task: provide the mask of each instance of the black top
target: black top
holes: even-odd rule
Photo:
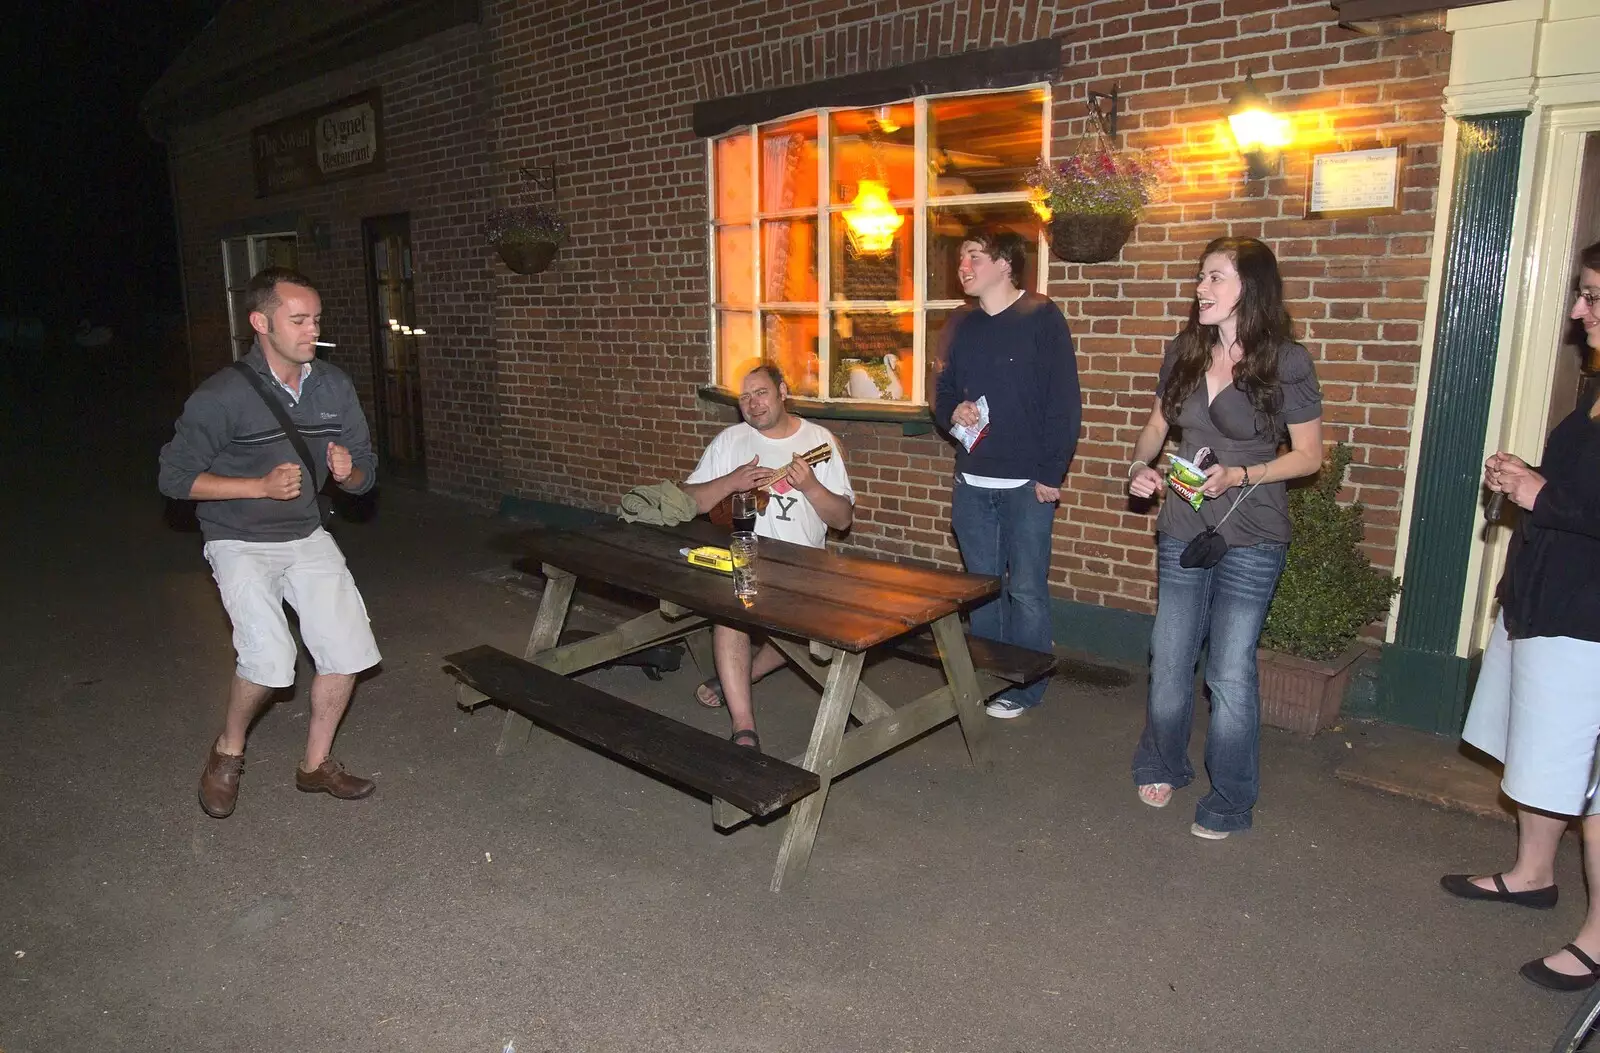
[[[958,403],[986,396],[990,417],[987,433],[970,453],[957,443],[956,471],[989,477],[1025,479],[1058,488],[1064,479],[1078,439],[1082,408],[1076,359],[1067,322],[1053,300],[1035,292],[1025,292],[1014,304],[992,317],[978,306],[950,320],[947,359],[938,377],[934,419],[947,432]]]
[[[1292,342],[1281,347],[1278,358],[1279,407],[1275,420],[1261,420],[1245,391],[1230,383],[1208,403],[1204,377],[1181,407],[1177,420],[1167,422],[1181,431],[1178,454],[1192,462],[1199,448],[1209,446],[1222,466],[1254,467],[1274,460],[1288,425],[1310,422],[1322,415],[1321,393],[1310,356],[1302,345]],[[1253,489],[1240,485],[1214,499],[1205,499],[1199,511],[1173,493],[1166,491],[1156,525],[1158,531],[1185,542],[1221,522],[1220,533],[1232,548],[1266,543],[1286,543],[1291,539],[1285,482],[1264,483]],[[1175,342],[1167,348],[1155,391],[1160,400],[1177,358]],[[1249,490],[1249,495],[1232,515],[1227,512]]]
[[[1498,591],[1507,632],[1512,638],[1563,637],[1600,642],[1600,424],[1588,416],[1597,394],[1592,387],[1585,400],[1551,432],[1538,471],[1546,480],[1530,512],[1521,515]]]

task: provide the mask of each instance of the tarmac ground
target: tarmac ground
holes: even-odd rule
[[[1508,866],[1514,842],[1508,825],[1351,779],[1361,764],[1426,773],[1457,754],[1451,742],[1353,723],[1311,739],[1263,731],[1263,791],[1253,831],[1216,843],[1187,832],[1203,778],[1162,811],[1138,803],[1127,768],[1145,702],[1140,672],[1070,663],[1035,713],[994,724],[995,770],[976,774],[951,724],[835,784],[806,880],[775,895],[767,889],[781,830],[776,823],[717,833],[705,801],[538,730],[523,750],[496,757],[499,710],[459,711],[440,656],[481,642],[520,652],[536,608],[538,582],[515,572],[496,542],[510,524],[446,497],[386,486],[371,520],[338,528],[386,658],[359,686],[335,753],[380,788],[361,803],[296,793],[292,781],[308,718],[304,681],[263,716],[252,734],[238,811],[219,822],[198,809],[195,785],[232,667],[228,626],[194,534],[154,491],[155,458],[176,410],[172,398],[133,377],[89,371],[73,389],[41,393],[11,378],[0,436],[0,518],[9,564],[0,601],[0,931],[0,1047],[5,1053],[331,1050],[433,1053],[692,1051],[696,1053],[1178,1051],[1544,1051],[1577,1001],[1529,986],[1515,969],[1574,936],[1586,905],[1576,843],[1562,845],[1560,905],[1550,913],[1450,899],[1436,885],[1440,873]],[[725,730],[725,715],[693,704],[694,664],[655,683],[630,667],[588,674],[603,689],[712,731]],[[781,671],[757,689],[763,740],[773,753],[799,753],[817,696],[794,674]],[[929,670],[886,660],[866,677],[890,701],[920,692]],[[609,602],[580,598],[576,627],[600,630],[616,615]]]

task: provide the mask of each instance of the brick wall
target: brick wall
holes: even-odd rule
[[[1369,551],[1379,564],[1392,564],[1416,376],[1436,194],[1449,38],[1442,31],[1384,40],[1339,29],[1325,0],[1186,0],[858,2],[497,2],[486,4],[485,29],[495,43],[491,194],[515,196],[517,165],[556,163],[563,172],[559,203],[575,234],[551,271],[530,277],[494,270],[503,482],[509,493],[601,509],[640,479],[683,478],[705,444],[736,413],[695,397],[708,376],[705,146],[690,131],[696,101],[901,64],[937,55],[1061,35],[1066,60],[1055,86],[1054,149],[1064,153],[1080,133],[1086,89],[1121,89],[1125,145],[1169,150],[1181,176],[1168,200],[1151,210],[1117,263],[1050,266],[1050,287],[1077,335],[1085,398],[1084,432],[1056,528],[1053,580],[1061,598],[1142,611],[1154,608],[1152,516],[1130,512],[1121,489],[1133,439],[1148,412],[1163,344],[1182,326],[1200,247],[1221,234],[1259,236],[1277,251],[1287,277],[1290,307],[1325,385],[1327,437],[1357,447],[1347,493],[1368,505]],[[1283,176],[1247,185],[1223,123],[1228,93],[1248,72],[1294,120],[1303,142],[1331,147],[1384,136],[1407,144],[1402,214],[1351,220],[1303,220],[1307,154],[1290,155]],[[934,436],[905,437],[897,424],[848,423],[837,426],[859,494],[852,547],[956,564],[948,527],[949,448]]]
[[[489,58],[480,26],[464,26],[285,90],[257,103],[173,131],[169,143],[190,323],[192,379],[200,379],[229,362],[230,344],[219,240],[243,221],[281,215],[300,218],[299,267],[318,284],[324,302],[324,329],[339,342],[335,360],[352,375],[371,416],[373,371],[361,219],[409,212],[418,323],[428,334],[421,351],[424,429],[430,487],[487,502],[501,494],[496,411],[494,277],[478,231],[486,206]],[[255,197],[249,129],[375,86],[381,88],[385,171],[261,199]],[[325,249],[304,235],[314,222],[328,229]]]

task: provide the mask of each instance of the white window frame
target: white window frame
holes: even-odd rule
[[[265,266],[263,244],[269,240],[294,239],[298,256],[298,233],[292,230],[245,235],[220,240],[220,249],[223,263],[224,289],[228,312],[233,357],[236,361],[247,352],[255,337],[247,317],[241,317],[236,295],[244,291],[251,277]],[[246,247],[247,273],[241,274],[234,273],[233,256],[229,247],[242,244]]]
[[[739,126],[707,140],[708,222],[707,226],[709,370],[712,386],[731,393],[730,378],[721,376],[719,345],[720,311],[731,310],[751,312],[758,355],[765,361],[763,315],[787,305],[759,299],[765,287],[761,270],[762,222],[814,218],[817,223],[819,395],[795,397],[803,404],[885,408],[927,407],[927,312],[956,309],[969,301],[962,299],[927,299],[928,210],[967,205],[1027,203],[1032,195],[1026,188],[1011,192],[928,197],[928,111],[930,102],[968,96],[1012,94],[1033,91],[1042,92],[1040,158],[1049,163],[1053,125],[1051,84],[1040,82],[1013,86],[911,97],[878,105],[914,105],[915,111],[913,198],[890,200],[895,208],[912,210],[913,297],[909,302],[832,299],[832,217],[849,209],[850,203],[832,204],[830,114],[858,110],[869,107],[823,107],[789,114],[756,124]],[[853,310],[913,312],[913,390],[905,401],[854,400],[832,394],[832,312]],[[717,232],[720,226],[745,226],[745,223],[722,223],[716,213],[718,194],[716,155],[718,142],[741,135],[749,136],[751,258],[754,279],[752,304],[731,305],[720,300]],[[817,121],[817,207],[761,212],[761,129],[814,115]],[[1048,282],[1048,250],[1043,229],[1038,236],[1035,291],[1046,292]]]

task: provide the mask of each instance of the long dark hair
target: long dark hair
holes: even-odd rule
[[[1232,259],[1241,280],[1241,293],[1237,308],[1237,339],[1244,352],[1234,368],[1234,386],[1244,392],[1264,424],[1277,414],[1281,398],[1278,382],[1278,358],[1282,345],[1291,340],[1291,321],[1283,302],[1283,284],[1275,256],[1267,246],[1254,238],[1224,238],[1213,239],[1201,253],[1201,267],[1208,256],[1223,252]],[[1198,297],[1191,304],[1188,322],[1173,343],[1178,353],[1161,398],[1162,416],[1174,425],[1184,403],[1201,384],[1211,363],[1211,352],[1219,337],[1218,327],[1199,323]]]

